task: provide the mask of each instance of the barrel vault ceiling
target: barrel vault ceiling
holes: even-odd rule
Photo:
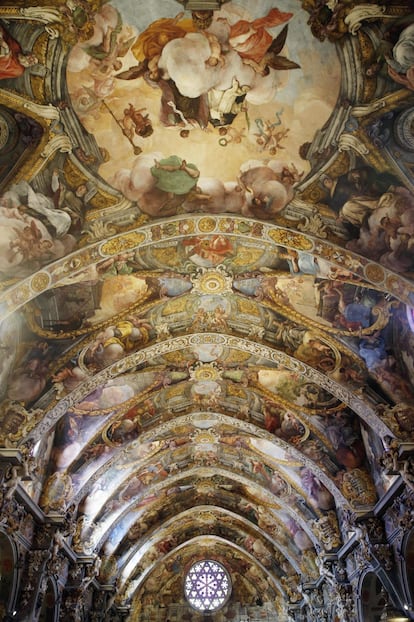
[[[60,533],[72,555],[96,561],[95,581],[114,590],[114,606],[131,610],[131,620],[140,620],[150,610],[183,602],[182,577],[193,562],[204,558],[220,561],[232,576],[234,601],[246,605],[263,604],[285,621],[289,606],[302,603],[301,586],[318,580],[325,561],[347,544],[349,522],[375,508],[397,477],[381,468],[381,457],[391,437],[407,443],[412,435],[414,370],[413,295],[414,254],[413,39],[409,1],[380,3],[302,0],[179,3],[174,0],[38,1],[0,5],[1,32],[9,47],[37,57],[17,71],[0,69],[0,241],[1,379],[0,440],[4,455],[20,456],[29,473],[19,479],[20,494],[53,523],[72,516],[72,533]],[[411,70],[397,55],[403,33],[411,46]]]

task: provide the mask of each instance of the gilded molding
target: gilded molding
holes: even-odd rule
[[[52,137],[47,144],[41,154],[41,157],[46,160],[50,159],[58,150],[62,153],[69,153],[72,151],[73,145],[71,140],[69,136],[65,134],[60,134]]]
[[[360,138],[354,134],[344,133],[339,137],[338,146],[339,152],[352,150],[353,151],[362,157],[366,156],[370,153],[370,149],[362,142]]]
[[[252,232],[250,225],[247,232],[240,233],[237,228],[245,223],[244,219],[218,215],[215,219],[216,225],[215,231],[234,237],[267,241],[298,250],[303,250],[304,246],[317,257],[322,257],[336,266],[347,269],[369,281],[371,273],[374,277],[373,285],[377,288],[383,285],[398,299],[407,304],[412,304],[412,296],[414,292],[414,285],[402,276],[395,274],[378,264],[335,245],[326,240],[317,239],[313,240],[311,236],[298,235],[292,236],[292,232],[261,222],[259,233]],[[100,260],[113,255],[125,248],[129,250],[151,244],[158,239],[163,240],[179,240],[185,237],[179,234],[180,226],[187,221],[192,225],[191,234],[200,234],[198,217],[180,218],[168,222],[168,227],[163,227],[163,223],[146,225],[137,230],[119,234],[107,242],[94,244],[74,252],[70,258],[63,258],[40,270],[49,274],[51,286],[55,287],[69,276],[95,264]],[[32,276],[11,285],[11,287],[0,294],[0,303],[3,319],[38,295],[31,289]],[[232,223],[232,233],[223,232],[224,223]],[[141,241],[137,247],[132,246],[133,239]],[[107,249],[108,254],[102,252],[102,248]],[[122,241],[126,235],[126,242]]]
[[[63,21],[63,15],[59,10],[50,6],[48,7],[39,7],[35,6],[29,7],[19,7],[12,5],[0,7],[0,18],[6,18],[20,20],[31,20],[46,24],[54,23]]]
[[[350,34],[355,35],[357,34],[362,25],[363,21],[367,20],[390,19],[396,17],[386,13],[386,8],[387,7],[373,4],[360,4],[352,8],[344,19],[346,25]]]
[[[326,375],[287,355],[262,344],[258,344],[239,337],[213,333],[205,333],[180,336],[144,348],[107,367],[84,382],[68,395],[62,398],[58,404],[48,412],[32,434],[33,438],[38,438],[49,430],[52,425],[69,409],[100,385],[108,380],[128,371],[134,367],[143,364],[147,359],[193,347],[202,343],[221,344],[250,354],[280,365],[299,374],[306,376],[310,382],[314,382],[326,389],[339,400],[348,405],[382,436],[390,435],[390,430],[386,423],[379,418],[371,404]]]

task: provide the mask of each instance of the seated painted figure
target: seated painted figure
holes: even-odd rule
[[[39,59],[33,54],[24,54],[19,43],[11,37],[7,31],[0,25],[0,79],[15,78],[21,76],[27,67],[37,64]]]

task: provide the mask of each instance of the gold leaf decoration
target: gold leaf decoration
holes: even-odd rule
[[[50,282],[50,277],[48,273],[44,272],[40,272],[33,277],[31,281],[31,286],[33,291],[38,292],[44,291],[48,286]]]
[[[102,252],[106,255],[116,255],[125,251],[132,249],[137,246],[145,240],[145,234],[137,232],[132,232],[115,239],[110,240],[102,245]]]
[[[269,230],[269,236],[275,243],[280,244],[286,246],[293,247],[299,250],[312,250],[312,242],[306,237],[290,231],[279,229]]]

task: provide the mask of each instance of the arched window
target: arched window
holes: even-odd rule
[[[363,622],[380,622],[382,613],[383,613],[387,603],[387,599],[386,594],[384,594],[382,582],[380,580],[374,572],[368,572],[363,579],[361,589],[361,600],[362,618]]]
[[[14,590],[15,566],[15,558],[14,549],[10,540],[6,534],[0,531],[0,619],[3,619],[12,604]]]
[[[47,583],[47,588],[42,600],[42,602],[38,620],[38,622],[56,622],[57,618],[57,591],[56,586],[53,580],[49,579]]]
[[[196,563],[189,570],[185,578],[184,589],[185,595],[190,605],[198,611],[209,612],[218,610],[226,603],[230,596],[231,592],[231,582],[230,577],[226,569],[219,563],[213,560],[204,560]]]
[[[412,307],[407,306],[406,308],[407,318],[411,329],[414,333],[414,308]]]
[[[405,582],[406,592],[408,601],[407,606],[414,604],[414,529],[407,535],[404,550],[403,574]]]

